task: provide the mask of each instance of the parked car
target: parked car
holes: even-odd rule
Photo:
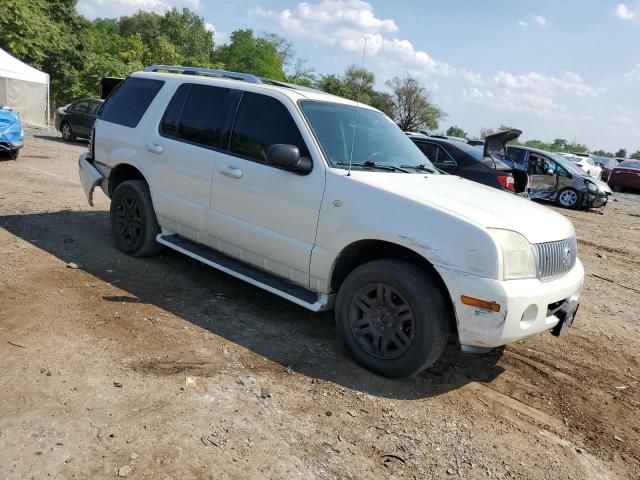
[[[85,138],[90,138],[92,128],[104,100],[96,99],[82,99],[65,106],[57,109],[55,117],[55,126],[57,130],[61,132],[63,139],[67,141],[75,141],[78,137]]]
[[[24,147],[24,132],[21,124],[20,115],[12,111],[11,107],[5,106],[0,109],[0,155],[14,160],[18,157],[20,149]]]
[[[602,157],[592,155],[592,159],[596,164],[598,166],[602,169],[600,179],[605,182],[607,182],[610,174],[613,169],[619,164],[614,158]]]
[[[602,207],[606,205],[612,192],[607,184],[589,175],[573,162],[561,155],[532,148],[517,146],[509,146],[507,163],[516,168],[526,170],[529,176],[530,195],[531,199],[545,200],[555,202],[566,208],[595,207]]]
[[[573,323],[585,274],[577,255],[575,230],[567,218],[547,208],[457,176],[441,174],[392,120],[376,109],[318,91],[238,73],[193,68],[153,66],[132,75],[111,92],[95,125],[90,150],[79,157],[79,174],[90,205],[97,185],[109,196],[113,240],[118,250],[135,257],[151,256],[166,246],[315,312],[334,308],[339,335],[358,364],[390,378],[411,375],[429,366],[439,357],[452,334],[465,351],[483,351],[548,331],[560,335]]]
[[[445,172],[475,181],[496,188],[522,194],[527,192],[528,176],[521,171],[516,171],[502,161],[506,155],[506,143],[516,138],[522,133],[518,130],[512,130],[488,136],[482,150],[466,143],[440,136],[408,135],[431,162],[437,167]]]
[[[586,154],[564,154],[560,154],[578,166],[586,173],[594,178],[599,179],[601,178],[602,171],[601,167],[597,166],[590,156]]]
[[[625,160],[619,164],[612,170],[608,180],[608,185],[615,190],[618,190],[622,188],[640,189],[640,160]]]

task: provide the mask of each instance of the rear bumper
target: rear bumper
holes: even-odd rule
[[[89,153],[83,153],[79,158],[79,176],[87,199],[90,206],[93,206],[93,193],[96,187],[104,178],[101,172],[97,170],[91,162],[89,162]]]
[[[493,348],[528,338],[553,329],[561,319],[553,311],[565,302],[578,301],[582,288],[584,277],[584,268],[578,259],[574,268],[566,275],[553,281],[543,282],[535,279],[500,281],[470,275],[440,267],[436,267],[448,288],[455,310],[460,343],[465,347]],[[461,302],[461,295],[498,303],[501,311],[495,312],[466,305]]]

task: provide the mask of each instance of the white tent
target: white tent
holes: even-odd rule
[[[41,126],[48,125],[49,113],[49,75],[38,70],[20,61],[0,48],[0,107],[7,105],[15,111],[20,113],[22,120],[28,123]]]

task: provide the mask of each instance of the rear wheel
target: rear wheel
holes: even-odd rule
[[[136,257],[153,256],[161,251],[162,245],[156,242],[156,237],[160,231],[153,207],[149,189],[145,181],[139,180],[131,180],[121,183],[116,189],[111,200],[110,216],[112,235],[116,247],[124,253]]]
[[[577,208],[579,200],[579,196],[577,191],[571,188],[565,188],[559,192],[557,198],[557,202],[562,206],[566,208]]]
[[[70,124],[66,122],[62,124],[61,129],[61,133],[64,140],[69,142],[72,141],[76,140],[76,138],[74,134]]]
[[[346,278],[339,291],[336,303],[336,320],[340,336],[345,346],[357,363],[378,374],[394,378],[412,375],[426,369],[438,359],[445,348],[449,332],[449,314],[444,297],[438,285],[432,277],[412,263],[395,260],[379,260],[360,266]]]

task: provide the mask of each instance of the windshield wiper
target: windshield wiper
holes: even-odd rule
[[[412,168],[417,170],[426,171],[430,173],[435,173],[437,172],[433,168],[429,167],[425,164],[420,164],[416,165],[401,165],[402,168]]]
[[[350,165],[354,167],[359,167],[374,168],[382,170],[397,171],[405,173],[410,173],[402,167],[398,167],[390,164],[375,162],[374,161],[356,162],[340,161],[335,163],[337,164],[335,165],[344,166]]]

